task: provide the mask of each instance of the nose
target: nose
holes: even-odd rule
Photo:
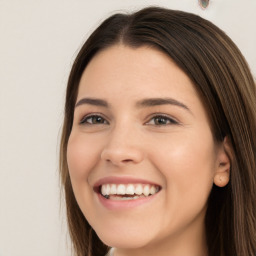
[[[116,166],[124,166],[131,163],[136,164],[140,163],[144,158],[144,154],[143,150],[139,141],[140,137],[137,133],[126,128],[124,130],[121,126],[120,128],[116,129],[111,133],[107,142],[101,153],[101,159],[107,162],[111,163]]]

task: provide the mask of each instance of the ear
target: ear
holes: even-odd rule
[[[231,147],[229,141],[227,137],[225,137],[222,143],[218,146],[217,158],[217,162],[216,170],[214,176],[214,183],[216,186],[223,187],[227,185],[230,179],[230,174],[231,164],[232,154]]]

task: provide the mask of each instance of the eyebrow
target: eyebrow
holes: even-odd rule
[[[144,99],[137,102],[136,105],[138,107],[147,107],[163,105],[174,105],[182,108],[189,111],[192,114],[191,110],[184,104],[183,103],[172,98],[150,98],[148,99]]]
[[[183,103],[172,98],[147,98],[149,99],[144,99],[137,102],[136,103],[136,107],[140,108],[157,106],[164,105],[174,105],[182,108],[188,111],[192,114],[191,110],[184,104]],[[95,105],[93,106],[109,107],[109,105],[107,101],[102,99],[92,98],[83,98],[77,102],[75,106],[76,107],[77,107],[84,104]]]
[[[101,99],[91,98],[83,98],[77,102],[75,106],[76,107],[81,106],[79,105],[87,104],[97,106],[107,107],[110,105],[107,102],[107,101]]]

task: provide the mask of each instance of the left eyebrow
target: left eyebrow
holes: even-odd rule
[[[188,111],[192,114],[191,110],[184,104],[183,103],[172,98],[147,98],[149,99],[144,99],[139,101],[136,103],[136,107],[149,107],[163,105],[174,105],[182,108]]]

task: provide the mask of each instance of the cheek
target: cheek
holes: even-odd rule
[[[97,161],[98,157],[97,151],[98,151],[97,147],[97,143],[90,143],[85,137],[76,135],[71,133],[68,143],[67,150],[67,160],[71,179],[75,179],[86,178],[89,174],[90,170],[92,170]]]
[[[89,182],[90,175],[98,161],[98,156],[99,158],[97,143],[90,143],[86,137],[80,134],[76,134],[75,132],[71,134],[68,142],[67,151],[67,158],[69,173],[74,194],[77,202],[81,210],[86,217],[86,218],[90,217],[90,210],[88,213],[88,209],[92,209],[93,202],[92,201],[93,193],[91,185]]]
[[[166,233],[170,232],[169,231],[168,227],[173,230],[179,230],[182,226],[184,227],[193,220],[197,219],[198,216],[204,216],[208,198],[213,184],[213,161],[214,155],[211,140],[202,140],[204,143],[197,142],[189,136],[186,138],[177,136],[171,140],[166,140],[166,146],[157,151],[158,152],[155,159],[159,171],[164,176],[166,181],[165,194],[165,206],[167,218],[163,218],[163,226],[167,227]]]
[[[214,144],[211,134],[208,133],[204,134],[203,133],[199,136],[188,134],[186,137],[183,133],[180,137],[178,134],[168,139],[167,137],[160,147],[156,147],[151,157],[159,170],[166,179],[167,202],[172,202],[180,206],[177,208],[191,207],[199,209],[205,205],[212,187],[216,155],[215,157]]]

